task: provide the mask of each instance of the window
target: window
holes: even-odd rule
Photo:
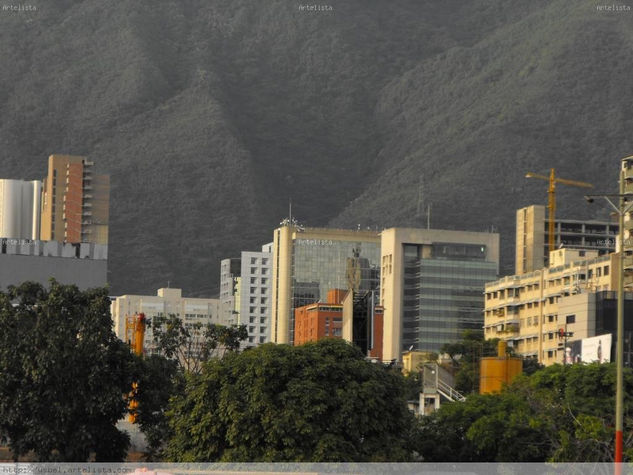
[[[263,304],[267,304],[267,298],[265,297],[263,297],[260,299],[260,303]]]
[[[268,274],[268,270],[267,268],[263,268],[262,271],[262,275],[266,275]]]
[[[259,339],[259,343],[265,343],[265,336],[260,336]]]
[[[257,268],[255,267],[251,267],[250,269],[250,273],[253,274],[257,274]]]
[[[264,324],[266,323],[266,319],[265,317],[261,317],[260,320],[260,324]]]
[[[604,266],[603,276],[604,274],[604,276],[608,276],[609,274],[609,266],[607,265],[608,266]]]
[[[575,315],[567,315],[566,319],[566,323],[568,324],[572,323],[575,323]]]
[[[255,317],[250,317],[249,319],[249,323],[255,323]]]
[[[255,327],[253,326],[249,326],[249,330],[248,328],[249,333],[252,333],[250,334],[254,333],[255,329]]]
[[[264,285],[266,285],[268,283],[268,279],[266,278],[262,278],[261,280],[261,284]]]
[[[266,332],[266,327],[260,327],[260,332],[261,334],[265,334]]]
[[[257,264],[257,259],[258,258],[252,257],[250,261],[251,264],[254,265],[252,264]]]
[[[260,307],[260,312],[261,314],[265,314],[266,312],[266,308],[264,307]]]
[[[268,265],[268,258],[262,258],[262,265]]]
[[[255,277],[251,277],[250,279],[250,283],[252,284],[256,284],[257,279]]]
[[[255,294],[256,292],[256,287],[250,287],[250,292],[251,294]]]

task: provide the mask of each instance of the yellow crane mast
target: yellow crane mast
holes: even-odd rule
[[[588,188],[593,188],[592,184],[580,181],[565,179],[556,177],[554,168],[550,168],[550,177],[530,172],[526,173],[526,178],[536,178],[549,181],[548,196],[548,247],[548,253],[555,249],[555,220],[556,202],[555,195],[556,183],[566,184],[567,185]]]
[[[143,346],[146,323],[146,318],[144,312],[130,316],[126,316],[126,340],[136,355],[141,356],[143,353]],[[137,393],[138,389],[138,383],[133,381],[130,396],[129,408],[130,410],[129,420],[132,424],[136,422],[136,416],[135,411],[138,407]]]

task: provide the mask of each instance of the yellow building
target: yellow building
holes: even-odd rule
[[[598,257],[598,251],[587,251],[571,249],[560,249],[550,253],[551,266],[525,274],[509,276],[485,285],[485,295],[484,330],[486,339],[497,338],[510,342],[519,356],[535,358],[545,365],[563,362],[563,341],[559,337],[559,331],[571,331],[567,324],[573,324],[573,340],[594,336],[595,322],[578,320],[568,321],[569,317],[579,315],[586,319],[589,313],[581,311],[597,292],[617,289],[618,261],[616,253]]]
[[[547,261],[549,250],[547,235],[548,221],[546,207],[541,205],[534,205],[516,210],[516,217],[515,274],[522,274],[542,269],[548,265]],[[615,251],[615,238],[618,232],[618,224],[594,220],[588,221],[556,218],[555,223],[555,237],[556,249],[563,245],[566,249],[595,250],[602,254]]]
[[[294,344],[294,309],[319,301],[325,302],[328,290],[336,288],[340,289],[371,290],[378,289],[379,279],[380,237],[378,232],[319,228],[303,228],[286,220],[281,227],[274,231],[272,283],[271,342]]]

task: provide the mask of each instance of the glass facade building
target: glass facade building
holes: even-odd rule
[[[379,286],[380,238],[378,232],[345,230],[318,228],[301,228],[287,225],[275,230],[273,249],[273,272],[271,338],[273,342],[294,344],[294,309],[316,302],[326,302],[328,289],[376,290]]]
[[[430,246],[428,257],[422,257],[425,250],[423,245],[404,244],[402,331],[401,351],[405,351],[412,347],[416,350],[438,352],[444,344],[459,340],[466,329],[481,331],[483,322],[484,295],[482,291],[486,283],[497,278],[497,263],[486,261],[486,245],[443,243],[435,243]]]
[[[362,242],[340,241],[332,239],[309,239],[299,238],[294,240],[292,256],[292,303],[288,317],[290,321],[290,343],[294,343],[294,309],[316,302],[325,302],[328,290],[332,289],[377,290],[379,286],[379,272],[380,244],[372,242]]]
[[[499,269],[499,235],[494,233],[406,228],[391,228],[381,232],[381,266],[380,301],[384,309],[383,359],[388,360],[401,360],[403,352],[410,350],[426,352],[440,352],[442,345],[460,340],[465,330],[482,331],[484,320],[484,284],[497,278]]]

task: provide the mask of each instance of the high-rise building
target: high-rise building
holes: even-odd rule
[[[233,325],[239,323],[238,315],[240,302],[238,297],[240,289],[241,281],[240,275],[241,271],[241,262],[239,258],[229,258],[221,260],[220,274],[220,308],[221,320],[224,325]]]
[[[201,335],[204,330],[204,326],[208,324],[221,324],[218,299],[193,298],[183,297],[181,288],[162,288],[157,290],[157,295],[124,295],[117,297],[112,301],[111,310],[115,334],[123,341],[127,341],[126,334],[126,317],[144,313],[148,324],[144,337],[144,348],[146,352],[150,353],[154,350],[153,335],[151,327],[151,320],[156,317],[167,317],[172,314],[183,320],[185,327],[190,328]],[[196,330],[193,324],[202,324],[202,328]]]
[[[551,266],[528,273],[509,276],[487,283],[485,289],[485,335],[486,339],[499,338],[508,342],[519,356],[534,358],[546,365],[563,362],[564,339],[559,337],[561,332],[574,334],[564,337],[575,340],[593,336],[605,329],[605,323],[596,320],[595,302],[597,293],[614,290],[617,286],[618,260],[616,253],[600,256],[597,250],[592,251],[563,248],[550,253]],[[591,304],[595,310],[590,310]]]
[[[515,274],[521,274],[539,270],[548,265],[549,250],[548,237],[548,221],[546,206],[534,205],[517,210],[516,217]],[[617,223],[563,219],[555,218],[555,241],[557,249],[561,247],[573,249],[597,250],[600,254],[604,254],[615,251],[615,243],[618,232],[618,227]]]
[[[42,184],[40,181],[28,181],[8,179],[0,179],[0,238],[38,240],[40,232],[40,208]]]
[[[246,325],[248,333],[248,339],[245,346],[256,346],[270,341],[271,288],[272,276],[272,243],[262,246],[261,251],[245,251],[241,252],[238,323]]]
[[[497,278],[499,270],[499,234],[493,233],[401,228],[391,228],[381,232],[381,272],[380,301],[384,311],[383,359],[388,360],[400,360],[403,352],[414,350],[429,352],[438,352],[444,344],[458,341],[467,329],[481,331],[484,305],[483,292],[486,283]]]
[[[294,344],[294,310],[305,305],[325,300],[329,289],[377,290],[379,283],[380,237],[378,232],[317,228],[305,228],[297,226],[287,220],[274,232],[272,282],[271,342]]]
[[[40,240],[54,240],[71,243],[88,242],[99,244],[108,244],[109,204],[110,180],[108,175],[93,175],[94,164],[85,157],[66,155],[50,155],[48,163],[48,173],[43,184]]]

